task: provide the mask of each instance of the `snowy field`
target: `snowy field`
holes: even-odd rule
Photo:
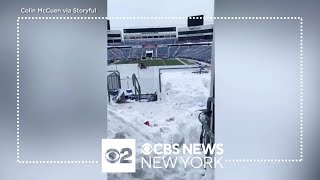
[[[120,64],[118,65],[112,65],[108,66],[108,71],[113,70],[117,70],[120,72],[121,76],[121,87],[124,89],[129,89],[127,88],[133,89],[132,82],[132,74],[136,74],[137,77],[141,86],[142,93],[148,93],[152,92],[159,91],[159,69],[162,68],[166,68],[171,67],[169,68],[190,67],[197,67],[194,65],[186,65],[164,66],[151,66],[146,69],[142,69],[138,68],[137,64]],[[176,70],[166,70],[166,72],[174,71],[175,72],[181,71],[182,72],[191,72],[199,70],[200,69],[192,69],[188,70],[184,69],[182,70],[178,70],[174,69]],[[188,81],[187,77],[182,81]],[[203,63],[205,64],[203,65],[209,65],[207,64]]]
[[[108,138],[132,138],[136,139],[137,145],[137,169],[135,174],[109,174],[108,178],[113,179],[188,179],[211,179],[213,175],[213,171],[205,170],[203,168],[195,169],[190,167],[184,168],[182,162],[178,162],[177,168],[170,168],[150,169],[146,166],[143,170],[139,161],[142,154],[139,150],[144,143],[156,144],[157,143],[187,143],[199,143],[199,138],[201,130],[201,125],[197,118],[199,113],[197,110],[205,108],[206,101],[209,95],[210,87],[210,73],[204,74],[195,74],[191,72],[195,70],[170,70],[162,72],[161,78],[162,82],[162,88],[161,99],[156,102],[136,102],[121,104],[111,103],[108,107],[108,128],[107,134]],[[159,91],[158,69],[162,67],[151,67],[147,69],[140,70],[134,65],[116,65],[110,66],[108,70],[113,69],[120,70],[122,82],[122,87],[128,88],[132,88],[132,83],[127,83],[127,76],[131,78],[133,72],[138,76],[142,91],[145,93],[150,92]],[[144,124],[147,120],[151,123],[151,127]]]

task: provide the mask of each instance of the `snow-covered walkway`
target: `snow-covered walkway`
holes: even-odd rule
[[[204,108],[209,95],[210,85],[210,73],[206,74],[194,74],[189,71],[172,71],[162,73],[162,89],[163,91],[161,95],[162,99],[156,102],[136,102],[121,104],[112,104],[108,106],[108,125],[107,134],[108,138],[132,138],[136,139],[137,147],[137,160],[142,155],[139,150],[144,143],[156,144],[157,143],[199,143],[199,137],[201,129],[201,125],[197,118],[199,113],[195,111]],[[137,161],[137,173],[133,174],[112,174],[110,179],[123,178],[152,179],[201,179],[204,174],[203,168],[198,169],[188,168],[180,167],[172,169],[141,169]],[[151,123],[151,127],[144,124],[147,120]],[[145,83],[140,79],[142,85]]]

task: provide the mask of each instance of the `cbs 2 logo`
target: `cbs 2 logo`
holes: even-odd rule
[[[120,152],[116,149],[112,148],[110,149],[108,149],[105,154],[105,159],[110,163],[117,163],[120,159],[120,163],[132,163],[132,160],[128,160],[132,155],[132,150],[129,148],[122,148]]]

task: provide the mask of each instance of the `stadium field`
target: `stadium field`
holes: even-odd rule
[[[192,65],[196,63],[193,62],[185,59],[179,59],[182,61],[186,64],[188,65]]]
[[[189,60],[180,60],[180,61],[176,59],[153,59],[151,60],[120,60],[115,62],[114,64],[134,64],[143,63],[147,66],[162,66],[179,65],[189,65],[194,63],[187,61]]]

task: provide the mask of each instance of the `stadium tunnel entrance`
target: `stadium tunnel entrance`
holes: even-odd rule
[[[153,50],[146,50],[145,55],[146,58],[153,58],[154,57],[153,54]]]

